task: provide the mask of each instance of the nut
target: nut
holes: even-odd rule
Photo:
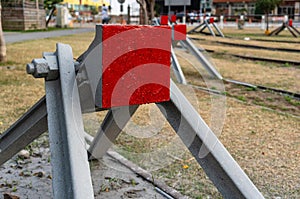
[[[45,59],[41,58],[42,59],[34,59],[32,62],[32,63],[27,64],[26,70],[28,74],[31,74],[36,78],[48,77],[47,76],[50,70],[49,67],[48,63]]]

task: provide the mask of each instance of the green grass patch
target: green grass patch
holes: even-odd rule
[[[300,106],[300,101],[293,98],[293,97],[287,95],[283,97],[285,98],[284,99],[289,103],[292,105],[296,106]]]
[[[246,97],[244,96],[236,96],[237,99],[241,101],[246,102]]]

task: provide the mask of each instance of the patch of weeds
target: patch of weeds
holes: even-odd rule
[[[266,112],[274,112],[268,108],[264,107],[263,108],[262,106],[261,111]]]
[[[270,66],[268,67],[272,68],[274,67],[267,62],[263,61],[257,61],[256,63],[263,66]]]
[[[268,97],[267,97],[266,100],[272,102],[276,101],[272,98]]]
[[[246,100],[245,96],[237,96],[236,98],[241,101],[246,102]]]
[[[130,184],[134,186],[138,185],[139,183],[134,180],[135,179],[130,179]],[[154,181],[154,180],[153,179],[153,181]]]
[[[253,101],[254,104],[257,105],[265,107],[267,107],[269,106],[264,103],[265,102],[259,101]]]
[[[132,182],[127,182],[121,179],[117,178],[105,177],[105,183],[101,185],[100,192],[108,192],[112,190],[117,190],[123,187],[124,187],[125,184],[128,184]]]
[[[296,106],[300,106],[300,101],[296,100],[292,97],[287,95],[285,95],[284,98],[286,101],[292,105]]]
[[[246,91],[256,91],[258,89],[254,87],[248,87],[247,86]]]
[[[18,63],[13,61],[7,60],[9,61],[3,62],[2,63],[1,61],[0,66],[8,66],[15,65]]]
[[[28,182],[30,183],[26,185],[27,188],[32,189],[33,187],[32,182]]]
[[[291,102],[292,100],[292,98],[291,97],[286,95],[285,97],[284,95],[284,99],[288,102]]]
[[[17,190],[17,188],[15,187],[13,187],[12,192],[16,192]]]
[[[228,95],[230,94],[226,91],[225,91],[223,92],[222,93],[222,94],[227,96]]]
[[[225,57],[224,53],[219,53],[217,52],[213,54],[212,57],[213,58],[217,59],[221,59],[225,58]]]
[[[291,67],[291,65],[287,62],[282,66],[285,67]]]

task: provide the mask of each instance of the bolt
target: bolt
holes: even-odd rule
[[[32,74],[33,75],[35,71],[35,67],[34,64],[30,63],[28,63],[26,67],[27,74]]]

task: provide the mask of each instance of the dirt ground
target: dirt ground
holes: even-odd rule
[[[180,86],[204,119],[213,130],[220,121],[221,126],[218,130],[222,130],[218,135],[221,141],[235,159],[266,198],[300,198],[300,131],[299,102],[272,94],[255,90],[249,90],[225,84],[225,96],[212,95],[189,86]],[[175,133],[157,111],[156,106],[146,105],[140,108],[133,118],[131,123],[117,139],[114,149],[135,163],[152,172],[154,178],[163,181],[183,194],[195,198],[221,198],[221,196],[192,156],[185,148]],[[81,54],[91,41],[93,34],[85,34],[81,35],[14,44],[8,45],[9,61],[1,66],[0,81],[0,132],[4,131],[38,99],[44,94],[43,80],[36,80],[25,74],[24,65],[33,58],[40,57],[42,51],[53,51],[56,40],[65,43],[69,43],[74,49],[74,58]],[[210,58],[223,77],[266,86],[283,89],[299,93],[300,89],[299,78],[299,67],[276,65],[264,62],[248,61],[227,56],[221,57],[211,55]],[[50,197],[50,190],[51,176],[48,156],[40,157],[40,153],[34,146],[32,156],[29,160],[12,161],[1,167],[0,176],[0,189],[15,193],[21,190],[35,190],[34,193]],[[124,188],[122,193],[126,193],[129,187],[135,190],[134,194],[144,194],[143,188],[129,186],[129,182],[139,182],[137,178],[132,181],[131,177],[122,177],[114,176],[115,172],[108,170],[109,175],[103,171],[97,169],[98,174],[93,173],[93,177],[98,175],[103,177],[95,179],[95,191],[101,194],[106,194],[105,189],[113,183]],[[95,133],[106,112],[101,112],[96,114],[84,116],[85,129],[91,134]],[[195,85],[205,85],[204,77],[196,74],[189,64],[183,64],[183,71],[189,83]],[[230,29],[223,32],[241,38],[258,33],[257,38],[266,38],[256,29],[253,34],[248,30],[236,32]],[[295,40],[286,34],[274,39]],[[47,153],[47,139],[42,139],[43,150]],[[224,96],[226,100],[220,109],[214,102],[223,102]],[[29,51],[32,45],[38,46],[35,52]],[[217,117],[215,108],[219,108],[221,112]],[[184,59],[179,59],[181,63],[188,62]],[[216,89],[208,84],[208,89]],[[20,54],[12,53],[21,50]],[[159,150],[165,148],[169,150]],[[93,164],[97,168],[98,164]],[[17,165],[21,165],[20,170]]]

